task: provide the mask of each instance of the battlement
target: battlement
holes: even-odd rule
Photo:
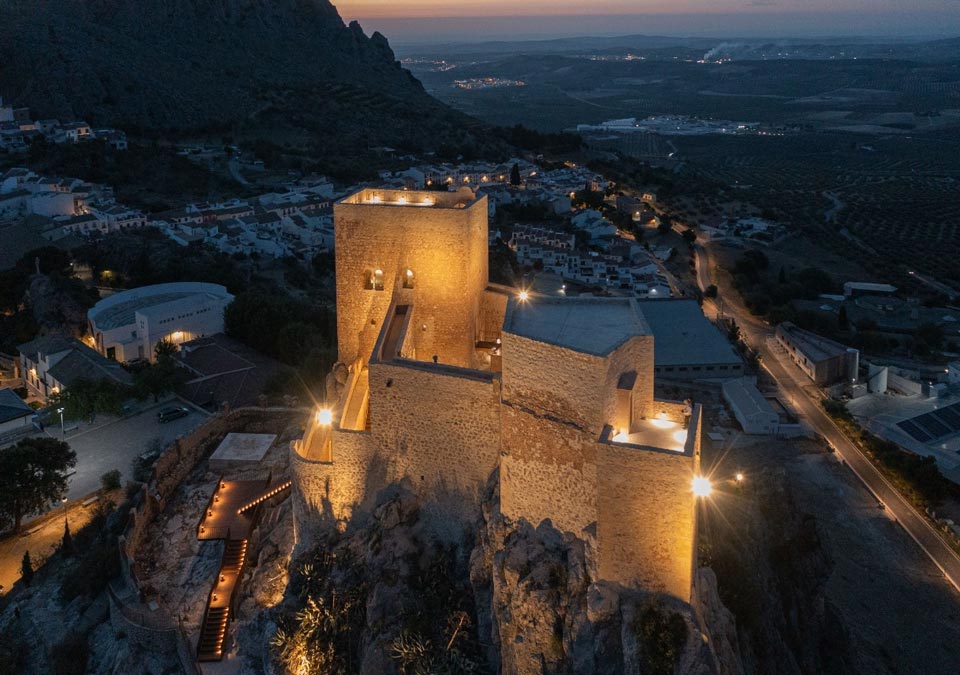
[[[367,188],[351,194],[339,200],[337,204],[359,205],[381,207],[410,207],[440,209],[467,209],[477,205],[481,200],[470,188],[466,187],[453,192],[445,191],[418,191],[372,188]]]

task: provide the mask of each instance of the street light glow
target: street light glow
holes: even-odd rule
[[[317,413],[317,421],[320,425],[324,426],[328,426],[332,424],[332,410],[328,408],[322,408]]]
[[[701,476],[696,476],[692,482],[692,489],[695,496],[704,498],[709,496],[712,492],[712,486],[710,481],[708,478]]]
[[[528,291],[524,290],[523,290],[519,292],[518,297],[520,301],[524,302],[528,300],[529,296],[529,295]]]
[[[737,483],[742,483],[744,480],[744,475],[742,472],[738,472],[735,477]]]

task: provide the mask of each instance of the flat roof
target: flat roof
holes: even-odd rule
[[[482,195],[478,196],[470,187],[462,187],[455,191],[401,190],[389,188],[365,188],[339,199],[338,204],[380,206],[412,208],[436,208],[459,209],[468,208],[486,197]]]
[[[724,382],[722,386],[723,393],[728,402],[740,411],[745,418],[757,421],[766,419],[775,421],[779,421],[779,415],[769,402],[756,387],[755,383],[748,378],[736,378]]]
[[[514,298],[510,300],[504,324],[504,331],[515,335],[593,355],[605,356],[634,336],[651,335],[650,328],[636,310],[634,300],[627,298],[563,298],[532,296],[524,301]]]
[[[197,296],[204,296],[210,299],[224,299],[231,296],[222,285],[200,282],[175,282],[167,284],[140,287],[123,291],[103,299],[88,310],[88,317],[95,325],[97,329],[103,331],[134,324],[136,313],[155,307]]]
[[[742,364],[742,360],[725,337],[704,315],[697,301],[684,299],[639,300],[636,307],[645,319],[654,336],[654,366],[670,366],[692,364]]]

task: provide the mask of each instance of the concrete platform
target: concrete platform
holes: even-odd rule
[[[276,434],[255,434],[230,432],[223,440],[210,458],[210,469],[218,473],[233,468],[243,468],[260,463],[276,439]]]

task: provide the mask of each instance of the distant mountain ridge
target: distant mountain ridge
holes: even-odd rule
[[[32,107],[37,117],[84,118],[96,124],[155,131],[167,130],[230,129],[242,124],[286,125],[323,135],[357,133],[362,141],[387,144],[443,136],[444,125],[452,126],[466,118],[431,98],[416,79],[398,64],[386,39],[377,32],[368,38],[356,22],[346,26],[328,0],[4,0],[0,5],[0,93],[9,100]],[[424,117],[436,117],[439,128],[428,133],[416,127]]]

